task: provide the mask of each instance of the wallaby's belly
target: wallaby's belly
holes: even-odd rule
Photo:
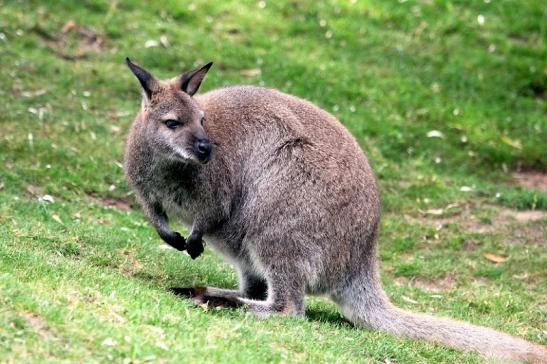
[[[178,204],[171,199],[164,199],[163,204],[167,212],[167,213],[171,220],[174,220],[179,222],[189,229],[190,229],[193,223],[194,219],[194,214],[192,214],[192,211],[185,206]]]
[[[244,265],[248,265],[249,261],[246,257],[246,255],[242,253],[240,244],[234,244],[234,242],[224,239],[221,235],[213,233],[214,234],[205,234],[204,239],[208,246],[210,247],[226,261],[231,264],[237,267]]]

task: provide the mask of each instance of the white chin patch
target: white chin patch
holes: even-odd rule
[[[188,160],[197,161],[196,157],[188,152],[182,148],[174,148],[176,155],[182,159]]]

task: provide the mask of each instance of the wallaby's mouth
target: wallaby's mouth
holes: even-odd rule
[[[174,155],[174,157],[179,160],[181,160],[185,163],[207,164],[210,160],[211,158],[211,154],[210,152],[206,154],[196,152],[195,150],[190,150],[192,151],[185,151],[182,153],[178,150]]]
[[[206,164],[210,161],[210,155],[205,156],[201,156],[195,153],[191,152],[187,152],[183,154],[181,153],[176,153],[172,156],[179,161],[187,164],[188,163],[201,164],[205,165]]]
[[[171,158],[173,158],[184,162],[185,163],[191,163],[206,164],[210,161],[213,149],[212,144],[207,141],[206,145],[203,145],[203,143],[196,143],[193,147],[189,148],[179,147],[174,147],[172,151]]]
[[[199,162],[199,163],[203,164],[207,164],[209,162],[210,158],[210,156],[202,157],[200,159],[199,155],[197,158]]]

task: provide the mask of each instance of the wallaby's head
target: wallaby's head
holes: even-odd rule
[[[137,119],[136,123],[142,123],[137,127],[156,154],[169,159],[173,159],[188,163],[192,162],[205,163],[209,161],[212,150],[212,145],[203,127],[205,116],[198,104],[192,97],[197,91],[203,79],[211,66],[212,62],[167,81],[156,80],[149,72],[135,64],[126,58],[127,65],[140,82],[143,90],[143,105],[141,117]]]

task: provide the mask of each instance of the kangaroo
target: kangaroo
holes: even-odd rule
[[[338,305],[347,319],[358,326],[381,330],[397,335],[427,340],[464,350],[471,350],[506,361],[547,362],[547,351],[545,347],[491,329],[453,320],[403,311],[391,304],[380,284],[376,242],[380,217],[379,193],[371,167],[355,139],[336,118],[309,102],[273,89],[250,86],[237,86],[218,89],[199,95],[195,95],[212,62],[167,81],[157,80],[146,70],[126,59],[127,64],[142,86],[143,94],[142,106],[129,132],[124,163],[126,178],[136,194],[148,219],[165,242],[195,258],[203,251],[202,238],[215,251],[236,268],[239,276],[239,290],[231,290],[209,287],[180,289],[176,292],[191,297],[195,302],[224,307],[244,307],[262,317],[279,314],[303,316],[305,293],[327,295]],[[180,221],[193,229],[187,239],[169,228],[168,217]]]

